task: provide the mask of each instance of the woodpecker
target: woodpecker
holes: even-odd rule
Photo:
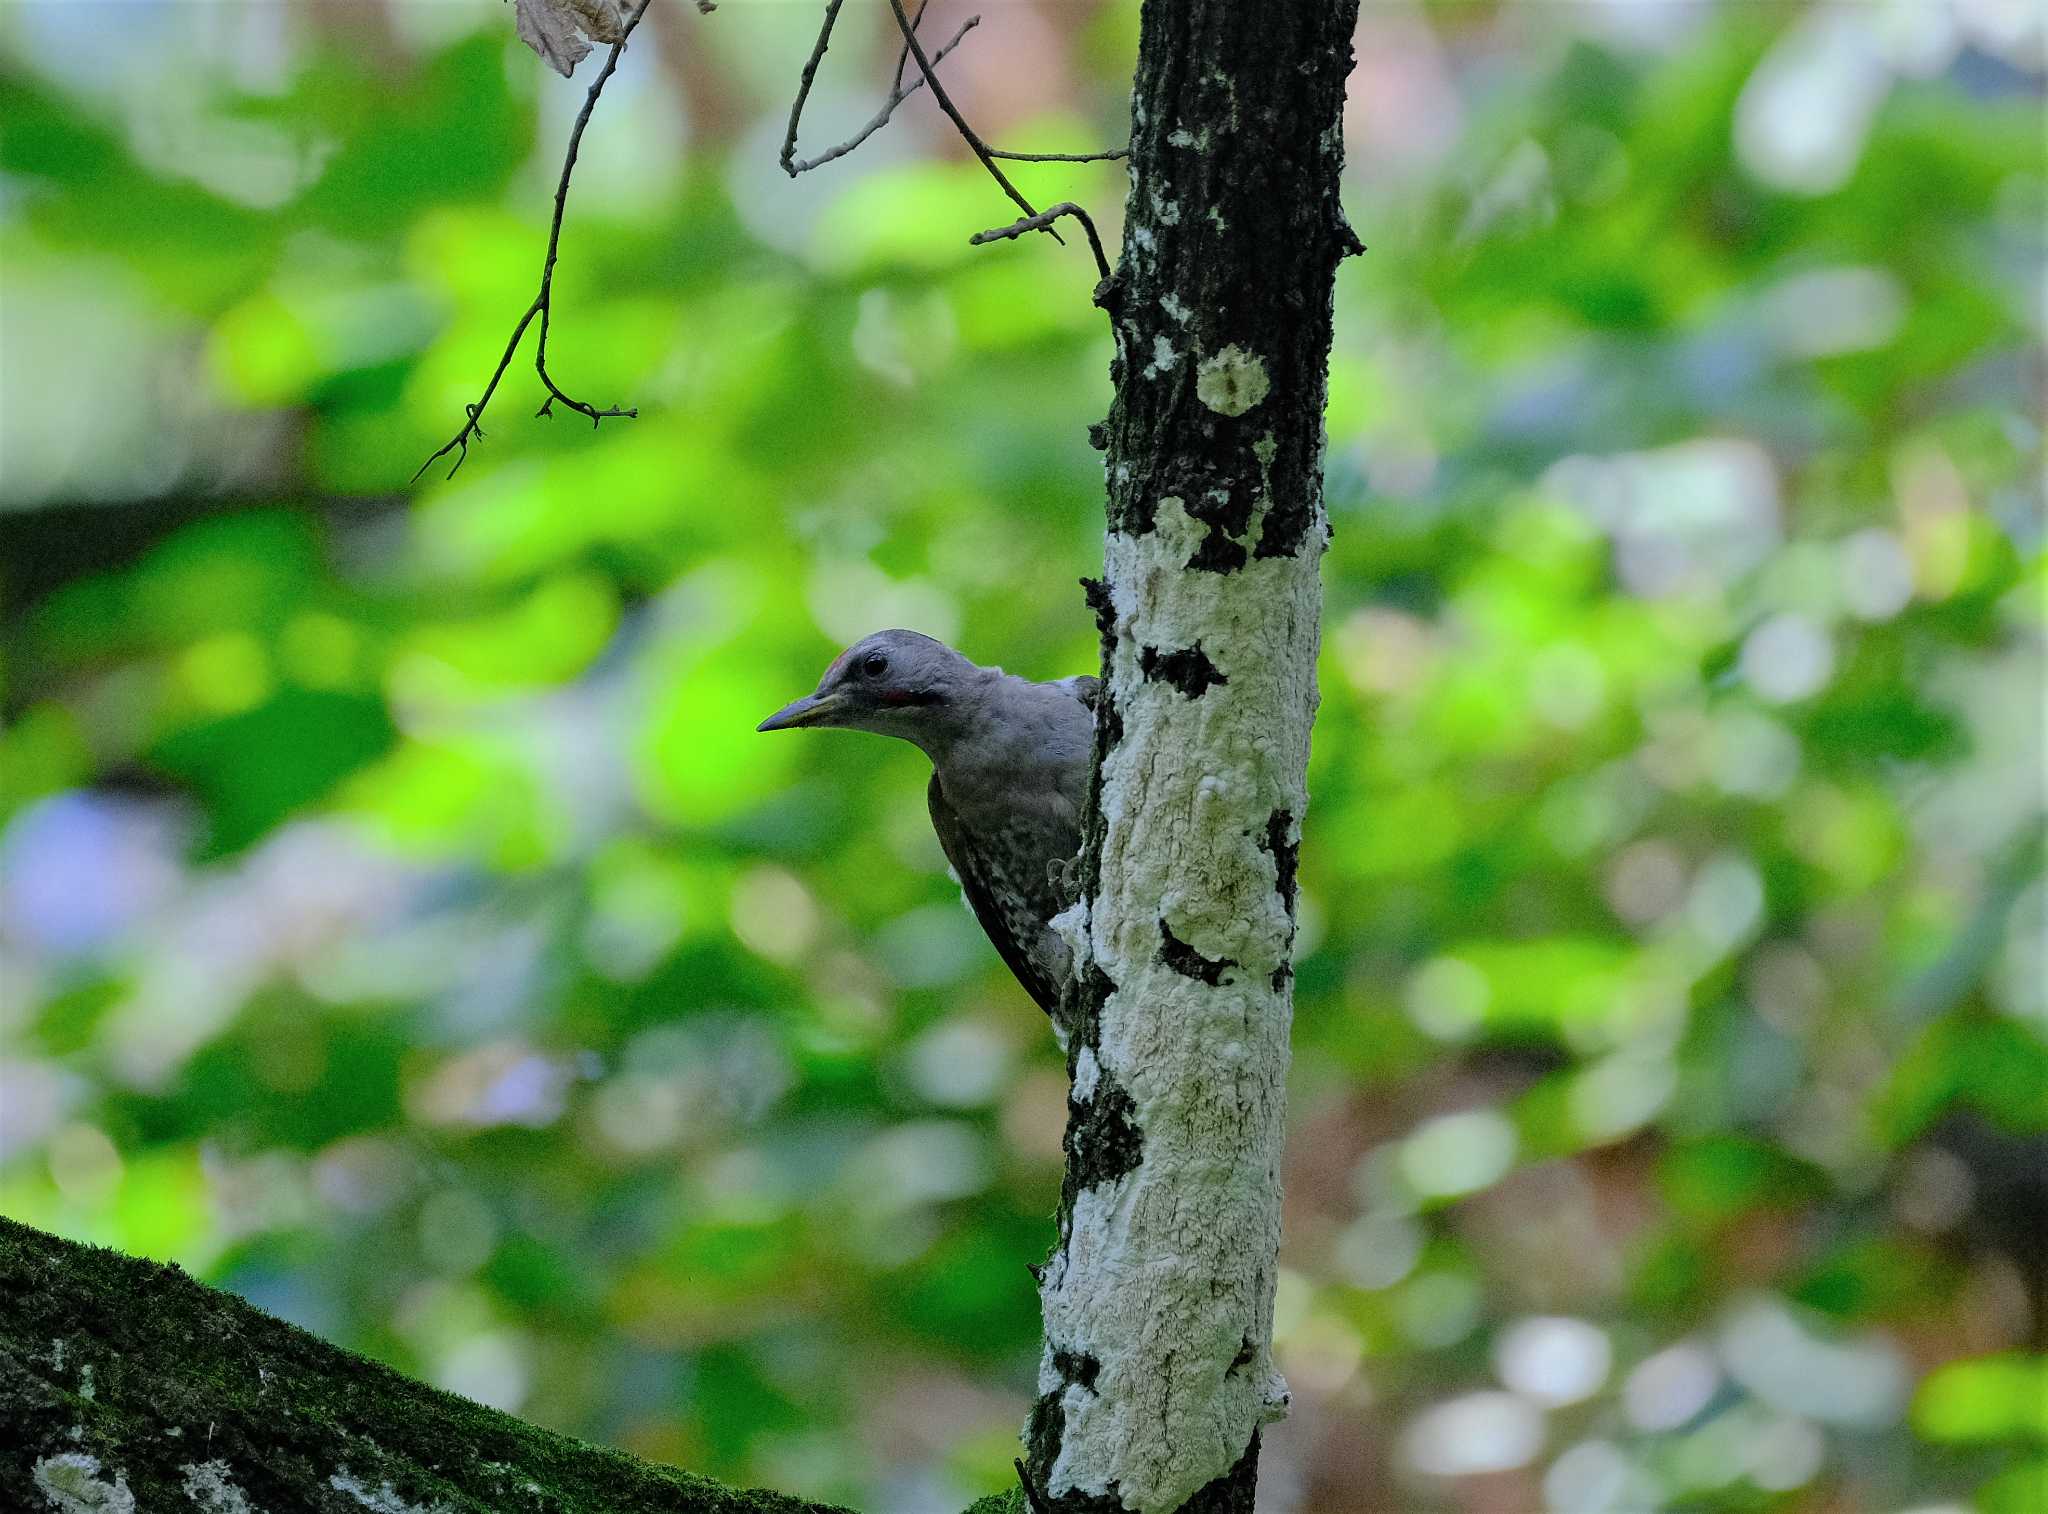
[[[1070,954],[1048,924],[1070,901],[1066,867],[1079,849],[1092,752],[1093,711],[1100,680],[1087,674],[1038,683],[972,662],[943,643],[913,631],[894,629],[875,632],[838,655],[812,692],[766,718],[759,731],[827,727],[861,730],[907,740],[926,752],[934,767],[927,798],[932,824],[972,911],[1010,970],[1040,1007],[1055,1017]]]

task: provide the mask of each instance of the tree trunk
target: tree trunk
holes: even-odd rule
[[[1357,0],[1147,0],[1133,92],[1129,197],[1121,264],[1097,295],[1114,322],[1116,400],[1106,425],[1108,528],[1105,583],[1090,586],[1105,644],[1093,803],[1080,870],[1082,902],[1061,919],[1078,964],[1069,1010],[1072,1093],[1058,1243],[1040,1277],[1046,1337],[1028,1466],[1039,1502],[1057,1511],[1251,1511],[1260,1426],[1284,1413],[1287,1392],[1270,1356],[1289,1038],[1296,857],[1313,712],[1321,601],[1323,416],[1335,267],[1358,245],[1340,211],[1341,109]]]

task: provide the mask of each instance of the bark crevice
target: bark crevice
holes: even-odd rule
[[[1147,646],[1141,651],[1140,664],[1141,674],[1147,680],[1168,684],[1190,699],[1199,699],[1210,687],[1227,683],[1228,679],[1204,652],[1199,643],[1191,647],[1163,652],[1155,647]]]
[[[1176,935],[1167,921],[1162,917],[1158,923],[1161,941],[1159,953],[1160,961],[1175,972],[1213,987],[1223,984],[1225,972],[1239,965],[1234,959],[1226,957],[1210,958]]]

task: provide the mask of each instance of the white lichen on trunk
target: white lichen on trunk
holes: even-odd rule
[[[1129,1172],[1076,1195],[1067,1241],[1044,1275],[1047,1392],[1061,1386],[1054,1351],[1098,1362],[1093,1386],[1064,1385],[1062,1446],[1047,1491],[1117,1492],[1125,1507],[1147,1514],[1173,1509],[1239,1458],[1257,1426],[1283,1412],[1287,1393],[1270,1355],[1291,1005],[1286,971],[1294,929],[1268,827],[1283,815],[1291,848],[1302,810],[1319,628],[1321,524],[1291,556],[1252,559],[1231,575],[1185,569],[1208,530],[1171,497],[1159,501],[1153,531],[1108,538],[1108,575],[1116,636],[1110,678],[1124,730],[1103,764],[1101,802],[1107,830],[1098,890],[1086,922],[1089,955],[1116,986],[1102,1006],[1099,1044],[1086,1065],[1091,1095],[1099,1075],[1129,1094],[1144,1156]],[[1144,671],[1144,649],[1198,648],[1222,677],[1194,697]],[[1194,956],[1170,961],[1165,932]]]

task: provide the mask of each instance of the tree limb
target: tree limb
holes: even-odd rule
[[[270,1317],[238,1297],[203,1287],[176,1268],[75,1244],[0,1217],[0,1507],[24,1510],[293,1510],[316,1514],[361,1514],[365,1508],[440,1514],[851,1514],[843,1509],[773,1492],[741,1490],[572,1439],[421,1384]]]
[[[997,159],[1031,163],[1081,163],[1123,160],[1129,157],[1129,148],[1108,149],[1098,152],[1077,154],[1057,153],[1025,153],[989,148],[989,156]]]
[[[1096,229],[1091,219],[1080,206],[1072,202],[1061,202],[1036,215],[1024,218],[1004,227],[982,231],[970,237],[969,245],[982,245],[998,240],[1014,239],[1029,231],[1049,229],[1052,222],[1069,214],[1081,222],[1098,266],[1100,278],[1106,281],[1113,275]]]

